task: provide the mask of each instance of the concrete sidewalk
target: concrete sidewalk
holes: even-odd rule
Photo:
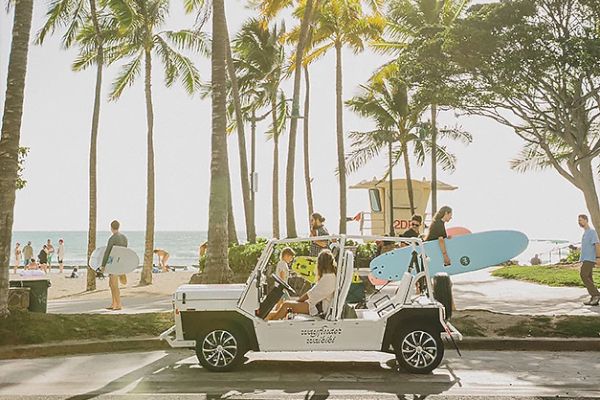
[[[492,277],[490,269],[452,276],[454,297],[457,309],[482,309],[500,313],[530,315],[577,315],[600,316],[600,307],[585,306],[581,303],[589,298],[584,288],[564,287],[552,287],[521,281]],[[110,303],[110,295],[107,291],[105,299],[90,299],[83,296],[48,301],[48,312],[69,314],[74,313],[117,313],[104,308]],[[171,294],[165,295],[149,294],[145,297],[133,296],[128,296],[126,290],[123,294],[123,301],[124,309],[118,313],[137,313],[170,311],[172,307],[171,300]]]

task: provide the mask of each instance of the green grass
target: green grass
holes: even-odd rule
[[[86,314],[46,314],[12,311],[9,317],[5,319],[0,318],[0,345],[14,345],[33,344],[69,340],[123,338],[141,336],[156,336],[173,325],[173,318],[172,313],[151,313],[130,315],[126,314],[110,315]]]
[[[500,268],[492,272],[493,276],[509,279],[514,279],[532,282],[552,286],[565,286],[584,287],[579,274],[579,267],[552,265],[550,266],[508,266]],[[595,282],[600,282],[600,269],[596,268],[593,273]]]
[[[596,316],[536,316],[503,314],[480,310],[462,310],[455,312],[451,320],[452,324],[465,336],[471,336],[490,337],[494,336],[515,337],[561,337],[584,338],[598,338],[600,334],[600,318]]]

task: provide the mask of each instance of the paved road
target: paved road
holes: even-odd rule
[[[166,351],[61,357],[24,360],[0,361],[0,398],[15,398],[19,396],[34,396],[33,398],[66,398],[81,400],[99,397],[115,398],[181,398],[193,393],[207,398],[250,399],[330,399],[347,398],[399,399],[423,398],[408,395],[429,395],[456,398],[475,396],[535,396],[600,397],[600,353],[502,352],[464,352],[462,359],[449,349],[445,362],[431,375],[412,375],[395,371],[390,356],[382,353],[351,352],[341,353],[305,353],[249,354],[249,362],[238,371],[221,374],[208,372],[201,368],[191,350]]]

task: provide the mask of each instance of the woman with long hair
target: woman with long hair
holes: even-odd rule
[[[333,254],[330,250],[324,250],[319,253],[317,261],[317,282],[308,292],[303,295],[296,301],[287,300],[276,311],[269,314],[266,320],[273,320],[284,319],[289,310],[295,314],[304,314],[314,316],[326,316],[333,301],[336,285],[336,276],[337,270]]]
[[[426,236],[425,241],[429,241],[438,240],[443,257],[444,261],[444,265],[450,265],[451,261],[447,253],[445,241],[448,237],[445,227],[445,223],[449,222],[452,218],[452,209],[448,206],[442,206],[433,218],[433,221],[429,229],[428,235]]]

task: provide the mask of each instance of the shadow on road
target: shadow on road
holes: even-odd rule
[[[127,393],[132,394],[205,394],[210,399],[219,399],[239,395],[250,394],[254,396],[269,393],[269,397],[277,397],[278,392],[283,397],[290,396],[301,397],[307,400],[324,400],[336,392],[368,392],[390,395],[396,395],[400,399],[405,399],[409,394],[411,399],[422,399],[429,395],[444,393],[459,381],[457,377],[444,371],[424,376],[407,374],[397,371],[394,359],[384,363],[374,362],[337,362],[249,360],[237,370],[229,373],[213,373],[205,370],[198,364],[195,356],[190,357],[190,352],[175,351],[169,353],[155,362],[145,365],[110,382],[103,387],[83,394],[72,396],[67,400],[88,400],[102,395]]]

